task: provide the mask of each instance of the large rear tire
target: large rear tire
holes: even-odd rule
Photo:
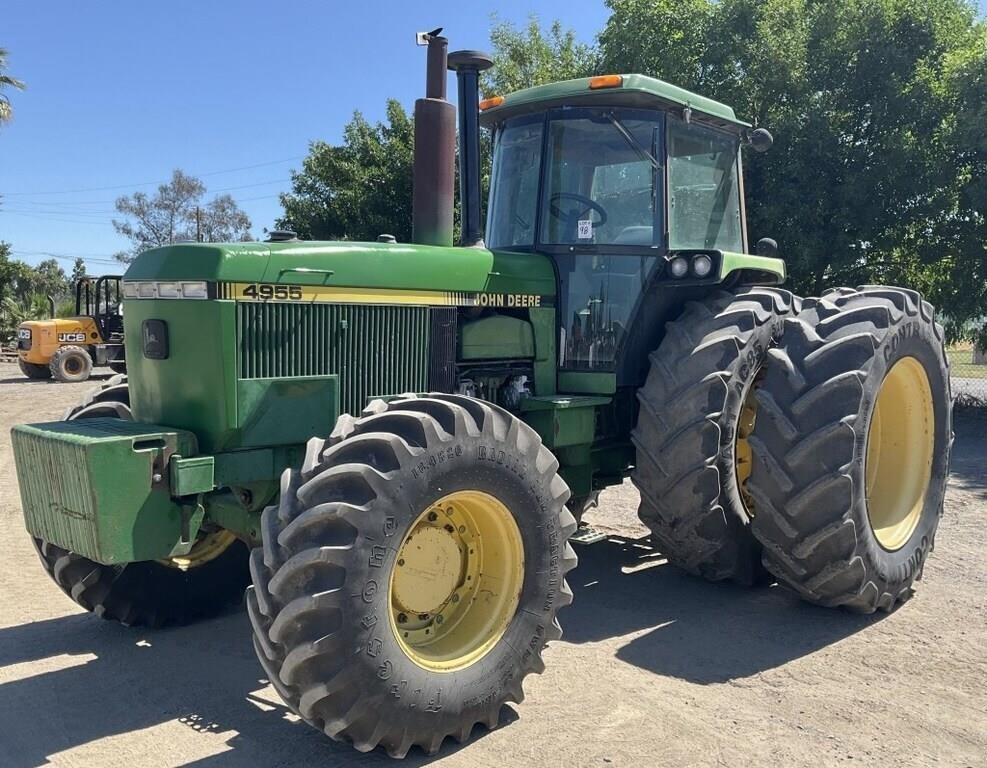
[[[244,587],[249,583],[248,547],[228,532],[220,530],[203,534],[189,555],[165,561],[146,561],[114,566],[104,565],[40,539],[32,539],[47,572],[64,593],[79,605],[102,618],[133,626],[144,625],[155,627],[170,624],[185,624],[214,615],[241,600]],[[65,420],[105,417],[131,418],[126,377],[115,376],[89,394],[77,405],[66,411]]]
[[[302,718],[334,739],[349,742],[363,752],[382,745],[391,756],[403,757],[414,744],[434,754],[448,735],[465,742],[477,722],[494,728],[504,702],[521,702],[524,676],[544,670],[541,654],[546,642],[561,637],[556,612],[572,600],[563,576],[577,561],[567,541],[577,525],[564,506],[570,492],[557,473],[558,463],[529,426],[494,405],[463,396],[438,394],[372,403],[361,418],[341,416],[329,441],[311,440],[302,470],[285,472],[278,506],[265,509],[262,520],[263,547],[251,553],[252,586],[246,594],[257,656],[279,694]]]
[[[804,303],[801,316],[787,320],[782,346],[773,350],[763,385],[758,392],[759,416],[750,442],[756,457],[750,483],[757,510],[752,530],[764,547],[764,564],[779,580],[807,600],[825,606],[842,606],[858,612],[889,611],[909,597],[933,544],[942,509],[949,464],[952,402],[942,329],[934,320],[932,306],[912,290],[866,285],[858,289],[839,289]]]
[[[798,299],[787,291],[753,287],[734,293],[720,292],[700,302],[691,302],[679,318],[667,324],[664,340],[651,357],[651,371],[638,393],[640,411],[632,438],[638,452],[632,480],[641,492],[640,519],[650,528],[663,554],[676,566],[711,581],[729,580],[748,585],[761,579],[760,548],[749,530],[752,511],[745,484],[750,468],[750,454],[745,442],[755,415],[752,396],[768,351],[780,335],[784,319],[798,311]]]

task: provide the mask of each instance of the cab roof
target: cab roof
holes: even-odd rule
[[[625,74],[600,78],[578,78],[524,89],[504,96],[502,103],[482,111],[480,119],[481,125],[489,127],[507,118],[558,106],[583,106],[606,105],[649,109],[689,108],[696,116],[721,127],[736,130],[750,127],[749,123],[738,120],[732,107],[655,78],[638,74]],[[594,81],[605,80],[619,84],[602,87],[591,87]]]

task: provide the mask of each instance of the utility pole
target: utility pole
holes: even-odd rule
[[[201,210],[200,206],[196,206],[196,242],[202,242],[201,231]]]

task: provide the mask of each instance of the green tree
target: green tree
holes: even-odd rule
[[[64,270],[54,258],[43,261],[33,268],[31,278],[31,292],[45,297],[50,296],[57,300],[66,297],[69,292],[69,281]]]
[[[277,221],[277,227],[294,230],[303,239],[375,240],[379,234],[388,233],[403,241],[410,241],[413,144],[413,120],[396,100],[388,100],[385,121],[372,125],[358,111],[344,128],[343,143],[337,147],[322,141],[312,142],[301,170],[292,173],[292,191],[281,196],[284,213]]]
[[[815,295],[830,285],[893,281],[922,287],[948,311],[956,329],[972,315],[985,314],[983,204],[976,187],[982,178],[984,26],[966,0],[686,0],[607,0],[613,12],[599,39],[606,70],[649,73],[731,104],[741,117],[770,128],[777,138],[771,153],[747,156],[748,213],[753,237],[770,236],[779,240],[797,291]]]
[[[495,16],[490,35],[495,66],[484,73],[484,91],[490,94],[505,94],[525,88],[594,74],[598,69],[597,53],[591,46],[577,42],[573,30],[564,28],[557,19],[544,31],[536,15],[531,15],[526,26],[522,29],[508,21],[498,21]]]
[[[32,275],[32,270],[30,266],[18,260],[12,258],[11,244],[0,240],[0,300],[10,297],[22,299],[30,294],[33,286]]]
[[[116,210],[127,218],[113,221],[115,230],[131,240],[132,246],[130,251],[115,254],[115,258],[124,262],[132,261],[141,251],[158,246],[185,241],[218,242],[249,241],[251,221],[229,195],[220,195],[205,203],[206,186],[199,180],[176,169],[169,183],[160,185],[154,196],[141,192],[118,198],[115,204]]]
[[[6,73],[8,62],[8,51],[4,48],[0,47],[0,125],[8,122],[12,119],[13,111],[9,98],[3,91],[9,89],[23,90],[25,86],[24,82],[7,74]]]
[[[85,262],[82,258],[76,258],[73,264],[73,268],[71,278],[71,284],[74,286],[79,279],[86,276],[87,272]]]

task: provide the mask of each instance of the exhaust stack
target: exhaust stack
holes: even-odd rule
[[[479,73],[493,66],[493,61],[487,54],[472,50],[461,50],[448,55],[448,67],[457,73],[460,153],[461,246],[483,246],[483,235],[480,217],[479,127]]]
[[[438,28],[431,33],[418,33],[418,45],[427,45],[426,97],[416,100],[414,114],[414,142],[412,238],[415,243],[450,247],[453,243],[453,227],[456,117],[453,105],[446,100],[446,77],[448,57],[448,42]]]

